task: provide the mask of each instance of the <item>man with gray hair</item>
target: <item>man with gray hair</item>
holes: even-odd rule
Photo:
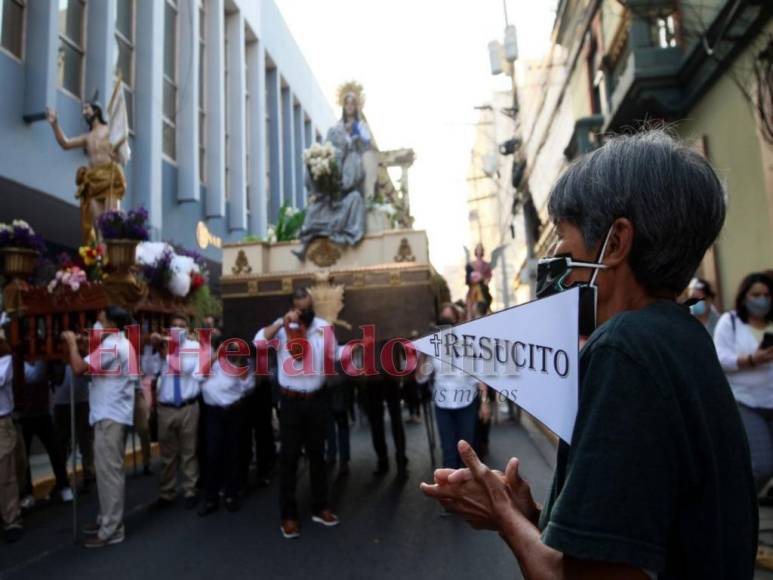
[[[478,528],[496,529],[514,553],[525,578],[706,579],[751,579],[754,573],[758,519],[749,450],[736,406],[709,336],[687,308],[676,301],[721,230],[726,212],[726,194],[714,170],[701,155],[658,130],[610,139],[607,144],[573,164],[555,183],[547,205],[558,235],[550,258],[540,262],[538,297],[580,286],[582,323],[590,337],[581,352],[579,406],[571,445],[560,442],[553,484],[544,508],[534,503],[528,485],[519,474],[519,461],[512,457],[503,474],[484,466],[464,440],[458,446],[467,469],[436,471],[434,485],[422,484],[422,490]]]

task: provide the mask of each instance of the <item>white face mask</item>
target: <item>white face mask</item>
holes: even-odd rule
[[[103,326],[100,321],[97,320],[94,324],[93,327],[94,330],[103,330],[104,327]]]

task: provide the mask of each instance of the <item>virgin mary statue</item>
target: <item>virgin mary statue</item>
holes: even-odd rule
[[[300,233],[301,247],[292,252],[300,259],[304,261],[307,249],[313,238],[326,237],[336,244],[355,245],[364,237],[366,214],[363,190],[365,175],[362,156],[371,146],[371,136],[365,122],[360,119],[360,99],[356,92],[350,91],[343,94],[341,119],[327,133],[326,140],[332,144],[335,149],[336,164],[340,172],[340,195],[334,195],[321,191],[316,187],[306,167],[305,180],[309,195],[304,222]]]

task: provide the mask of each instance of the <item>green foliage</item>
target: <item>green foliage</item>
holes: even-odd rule
[[[297,239],[304,221],[305,215],[305,210],[298,210],[284,203],[279,211],[279,216],[274,232],[277,242],[288,241]],[[273,242],[270,235],[268,240]]]
[[[202,327],[204,317],[211,315],[222,319],[222,300],[212,295],[208,285],[205,285],[200,288],[189,295],[188,304],[192,311],[193,324],[193,328],[197,328]]]

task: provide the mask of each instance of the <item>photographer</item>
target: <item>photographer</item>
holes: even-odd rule
[[[296,288],[292,295],[292,306],[284,316],[258,332],[254,339],[259,355],[266,347],[266,341],[277,339],[278,378],[280,394],[280,502],[281,532],[284,538],[291,539],[300,537],[299,514],[296,498],[297,466],[303,447],[309,460],[312,506],[312,521],[328,527],[339,525],[339,519],[329,508],[327,477],[324,456],[324,447],[329,429],[331,405],[329,392],[325,389],[324,358],[324,327],[330,325],[327,321],[315,315],[312,296],[306,288]],[[311,366],[311,372],[306,372],[299,367]]]

